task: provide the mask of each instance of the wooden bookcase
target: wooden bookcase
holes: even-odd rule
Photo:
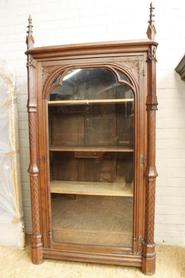
[[[147,40],[73,45],[33,48],[32,23],[29,17],[27,41],[28,49],[26,53],[28,58],[28,86],[29,96],[28,103],[30,147],[30,165],[29,169],[31,186],[32,208],[32,263],[41,263],[44,258],[94,262],[122,265],[140,266],[145,274],[152,274],[155,270],[154,217],[155,181],[157,174],[155,166],[155,111],[157,107],[157,101],[155,89],[155,50],[158,44],[153,40],[154,26],[150,16]]]

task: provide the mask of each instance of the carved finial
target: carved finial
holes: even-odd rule
[[[33,47],[34,43],[34,39],[32,33],[33,33],[32,28],[33,28],[31,15],[29,15],[28,20],[28,24],[27,29],[28,27],[26,39],[27,49],[29,49]]]
[[[153,14],[153,10],[155,9],[152,4],[151,2],[150,4],[150,9],[149,7],[150,11],[149,19],[148,23],[149,23],[148,27],[147,32],[148,39],[154,40],[155,38],[156,33],[156,29],[155,27],[153,18],[155,15]]]
[[[152,18],[152,17],[156,17],[155,16],[153,13],[154,9],[155,9],[152,5],[152,1],[150,4],[150,9],[149,7],[150,10],[149,21],[148,21],[151,26],[152,22],[154,22]]]

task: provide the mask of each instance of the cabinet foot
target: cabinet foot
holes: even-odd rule
[[[35,264],[41,264],[43,261],[43,251],[42,238],[41,234],[32,234],[32,262]]]
[[[42,247],[40,248],[33,248],[32,246],[32,263],[35,264],[39,264],[43,263],[43,256]]]
[[[155,257],[149,258],[144,258],[143,256],[142,265],[142,272],[147,275],[153,275],[155,272]]]
[[[143,247],[142,264],[142,272],[147,275],[151,275],[155,273],[156,260],[155,249],[155,244],[145,244],[144,242]]]

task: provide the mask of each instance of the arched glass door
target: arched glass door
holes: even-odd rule
[[[133,196],[134,174],[134,95],[131,82],[125,74],[117,72],[105,67],[95,68],[77,68],[68,70],[54,79],[51,85],[51,91],[48,98],[48,109],[50,164],[50,182],[52,225],[52,235],[54,241],[64,243],[92,244],[98,245],[132,247],[133,215]]]

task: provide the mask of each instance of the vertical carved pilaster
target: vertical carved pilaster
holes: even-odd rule
[[[37,115],[36,111],[33,111],[33,105],[31,108],[28,104],[29,120],[29,129],[30,151],[30,164],[29,168],[30,180],[31,195],[32,211],[32,259],[33,263],[38,264],[42,262],[42,239],[40,223],[40,200],[39,195],[40,197],[39,190],[39,171],[37,157],[37,150],[38,152],[37,144]]]
[[[30,154],[30,164],[28,169],[30,177],[31,196],[32,210],[32,259],[33,263],[37,264],[41,263],[43,259],[42,250],[42,239],[40,223],[40,205],[39,178],[38,155],[38,126],[37,111],[36,84],[36,80],[35,79],[36,75],[35,70],[36,72],[36,61],[28,53],[27,58],[28,85],[28,106],[29,128],[29,132]],[[28,23],[29,21],[26,41],[27,45],[27,49],[33,48],[34,40],[32,33],[32,20],[29,16]]]
[[[156,87],[156,59],[155,55],[156,51],[156,47],[151,45],[149,48],[148,53],[147,62],[148,66],[148,92],[146,105],[147,113],[147,163],[146,180],[145,217],[145,226],[143,246],[143,263],[142,267],[144,273],[149,274],[153,274],[155,271],[155,254],[154,231],[155,204],[155,184],[157,173],[155,163],[155,145],[156,137],[155,139],[156,119],[156,113],[158,102],[157,104]]]

